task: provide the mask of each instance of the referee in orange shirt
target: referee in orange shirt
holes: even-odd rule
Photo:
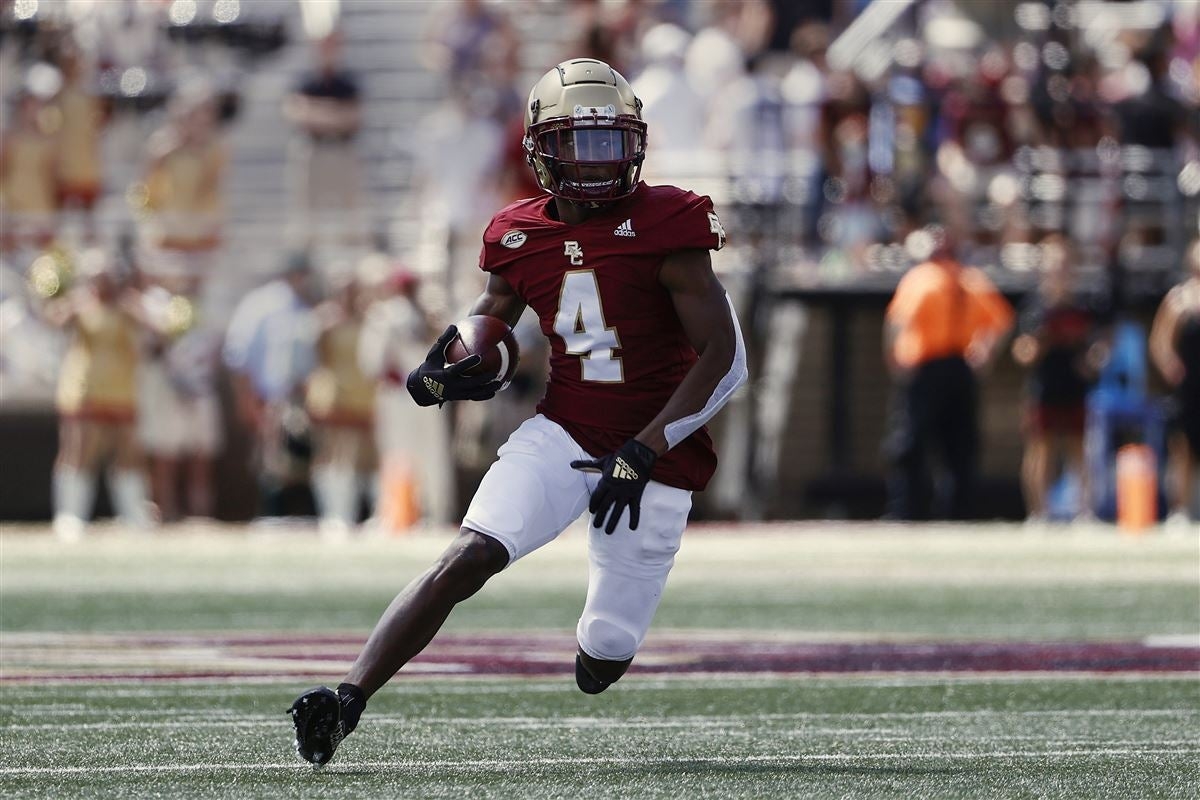
[[[963,519],[968,516],[970,495],[976,477],[979,448],[977,373],[993,359],[997,343],[1013,325],[1014,310],[982,270],[961,265],[954,256],[952,239],[946,232],[937,228],[922,233],[931,237],[932,253],[928,260],[913,267],[903,276],[886,311],[884,354],[898,385],[886,447],[890,463],[888,513],[891,519],[912,520],[929,518],[929,500],[932,490],[928,454],[933,449],[943,458],[947,472],[937,488],[934,512],[938,518]]]

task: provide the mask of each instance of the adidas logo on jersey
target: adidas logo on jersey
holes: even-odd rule
[[[614,235],[625,237],[636,237],[636,232],[633,230],[630,219],[627,219],[613,231]]]
[[[613,478],[619,480],[637,481],[639,478],[638,473],[623,459],[619,457],[615,460],[613,472]]]

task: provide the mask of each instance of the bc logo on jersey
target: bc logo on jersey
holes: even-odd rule
[[[564,241],[564,255],[568,256],[572,265],[580,267],[583,263],[583,251],[578,241]]]

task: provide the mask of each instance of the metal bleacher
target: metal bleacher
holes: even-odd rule
[[[428,16],[437,6],[433,2],[374,3],[361,0],[342,3],[342,28],[345,36],[347,65],[361,78],[366,99],[362,151],[372,207],[371,219],[377,229],[386,233],[392,250],[403,255],[418,272],[440,269],[444,253],[430,251],[442,242],[424,235],[419,207],[410,190],[413,160],[423,156],[412,149],[418,124],[444,96],[444,79],[423,65],[421,52]],[[521,41],[522,73],[518,78],[518,88],[534,80],[561,57],[562,17],[566,10],[558,4],[544,4],[537,15],[513,15],[511,20]]]
[[[422,65],[421,52],[427,17],[436,2],[371,2],[367,0],[342,0],[340,18],[346,66],[360,78],[364,100],[364,127],[359,140],[368,221],[372,231],[386,233],[392,251],[401,254],[418,270],[441,268],[436,253],[429,253],[429,237],[423,237],[419,206],[410,189],[414,153],[411,145],[419,122],[442,98],[442,78]],[[270,56],[239,66],[235,87],[239,96],[238,113],[224,131],[231,154],[224,193],[227,216],[224,253],[210,288],[214,307],[229,309],[240,294],[273,273],[288,245],[284,237],[288,211],[285,171],[291,127],[282,114],[283,99],[312,61],[312,48],[305,36],[298,2],[284,16],[288,43]],[[158,111],[117,121],[106,148],[108,168],[107,192],[98,205],[98,222],[106,240],[113,241],[134,223],[125,195],[128,187],[138,176],[143,155],[140,145],[162,118]],[[530,82],[560,56],[562,7],[549,6],[541,13],[512,20],[522,39],[522,56]],[[198,60],[194,52],[186,51],[181,61]]]

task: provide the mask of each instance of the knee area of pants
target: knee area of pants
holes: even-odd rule
[[[674,530],[655,530],[651,528],[645,531],[640,538],[640,563],[659,567],[672,564],[680,546],[680,539],[678,533]]]
[[[639,642],[638,635],[615,621],[591,615],[584,617],[579,627],[579,643],[587,654],[598,659],[614,661],[622,661],[631,658],[636,652]]]
[[[678,531],[647,526],[644,521],[637,531],[619,532],[612,537],[599,533],[606,538],[594,541],[592,551],[597,564],[607,570],[626,577],[651,578],[660,575],[664,569],[670,568],[680,547],[680,537]],[[617,541],[616,536],[624,537]]]

